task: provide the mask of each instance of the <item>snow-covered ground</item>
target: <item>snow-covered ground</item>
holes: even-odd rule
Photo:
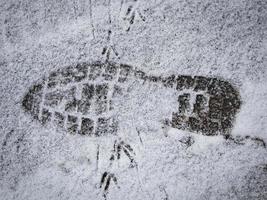
[[[104,190],[100,183],[102,174],[107,171],[117,176],[117,184],[111,179],[110,186],[106,195],[106,199],[204,199],[267,199],[267,150],[256,140],[247,139],[237,144],[220,136],[205,136],[175,129],[162,130],[159,118],[170,111],[172,93],[166,90],[155,93],[151,90],[135,88],[125,103],[124,121],[119,132],[121,138],[134,149],[137,167],[129,167],[129,159],[125,154],[111,167],[109,161],[116,138],[112,136],[95,138],[77,135],[73,136],[50,125],[43,126],[24,112],[21,105],[22,100],[30,87],[52,71],[81,62],[105,61],[108,57],[112,62],[129,64],[147,73],[158,76],[179,75],[214,77],[220,77],[228,81],[239,90],[242,102],[241,108],[235,121],[231,135],[263,139],[267,143],[267,36],[267,4],[265,0],[259,1],[251,0],[219,1],[137,0],[77,0],[73,1],[31,0],[0,0],[0,129],[0,199],[6,200],[15,199],[104,199]]]

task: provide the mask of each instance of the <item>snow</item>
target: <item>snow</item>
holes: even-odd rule
[[[173,100],[174,92],[170,90],[157,89],[147,86],[141,89],[138,83],[124,99],[118,100],[118,107],[122,123],[118,135],[134,149],[138,168],[129,168],[129,158],[122,153],[122,159],[109,168],[109,160],[116,137],[112,136],[97,138],[91,137],[73,136],[57,129],[52,125],[43,126],[29,117],[22,109],[21,104],[22,99],[30,87],[51,71],[80,62],[105,61],[105,57],[101,53],[105,46],[114,47],[118,55],[111,49],[110,60],[117,63],[125,63],[138,68],[147,73],[159,76],[178,75],[201,75],[211,77],[220,77],[230,82],[239,90],[242,102],[241,108],[236,119],[232,135],[258,137],[267,142],[267,103],[266,32],[267,27],[266,12],[267,6],[266,1],[241,0],[229,1],[178,1],[174,0],[124,1],[91,1],[80,0],[70,1],[10,0],[0,2],[0,131],[0,196],[2,200],[20,199],[103,199],[103,191],[100,187],[100,182],[103,172],[108,170],[115,174],[118,180],[118,186],[112,181],[106,199],[260,199],[265,199],[267,195],[266,171],[267,155],[266,149],[251,140],[246,140],[243,145],[226,140],[221,136],[209,136],[168,128],[162,131],[162,118],[169,115],[174,105]],[[129,5],[133,5],[136,17],[131,27],[126,14]],[[193,140],[191,147],[185,144],[189,137]],[[113,31],[108,42],[108,30]],[[95,158],[99,147],[99,161]]]

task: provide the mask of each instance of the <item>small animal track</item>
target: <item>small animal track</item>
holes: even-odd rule
[[[107,43],[106,47],[105,45],[101,53],[104,57],[106,61],[108,61],[110,57],[110,54],[113,53],[114,53],[116,57],[119,57],[119,55],[116,49],[114,44],[113,44],[111,39],[112,31],[110,30],[108,30]]]
[[[177,91],[178,95],[176,100],[178,105],[174,107],[170,119],[167,120],[172,127],[193,132],[201,133],[205,135],[229,134],[234,122],[236,114],[240,107],[241,103],[239,93],[229,82],[216,78],[211,78],[200,76],[194,76],[175,75],[164,77],[151,76],[131,66],[122,64],[96,62],[91,64],[85,63],[78,64],[75,66],[71,66],[52,72],[45,77],[38,83],[32,86],[22,100],[22,106],[26,112],[30,113],[33,117],[44,125],[51,122],[55,123],[60,127],[72,134],[76,134],[92,136],[116,135],[118,128],[118,121],[113,113],[114,106],[113,99],[121,96],[128,91],[122,88],[127,82],[140,81],[149,84],[155,84],[163,88],[170,88]]]
[[[115,141],[114,146],[113,153],[110,158],[111,165],[113,164],[114,160],[119,160],[121,156],[121,154],[122,150],[129,159],[130,161],[130,167],[134,167],[138,165],[137,164],[135,161],[133,156],[135,155],[133,148],[128,144],[127,145],[124,141],[120,141],[118,144],[117,141]]]
[[[128,144],[123,141],[119,140],[120,141],[115,140],[113,149],[112,154],[109,160],[110,162],[109,168],[111,168],[113,164],[121,159],[121,152],[124,152],[127,157],[129,158],[130,162],[130,166],[131,168],[136,167],[137,170],[137,163],[134,158],[135,154],[135,153],[132,147]],[[113,180],[113,181],[119,188],[118,183],[115,174],[105,171],[102,175],[100,184],[100,188],[102,188],[104,184],[103,198],[104,196],[105,200],[107,198],[108,190],[108,189],[110,185],[110,181]]]
[[[102,176],[100,184],[100,188],[104,187],[102,188],[104,188],[103,195],[103,196],[106,200],[108,191],[110,184],[111,180],[116,184],[114,185],[118,185],[117,180],[117,179],[113,173],[105,172],[104,172]]]
[[[139,16],[139,17],[143,22],[147,20],[146,19],[145,16],[144,16],[139,8],[138,4],[140,3],[136,0],[134,0],[134,2],[133,0],[129,6],[128,5],[124,18],[123,16],[123,20],[129,21],[128,22],[129,24],[127,29],[126,30],[127,32],[130,31],[131,27],[134,23],[136,21],[136,17]]]

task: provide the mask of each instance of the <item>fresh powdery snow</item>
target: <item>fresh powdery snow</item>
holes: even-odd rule
[[[36,0],[0,0],[0,187],[0,200],[7,200],[62,200],[128,199],[139,200],[262,200],[267,199],[267,4],[265,0],[237,0],[233,1],[191,0]]]

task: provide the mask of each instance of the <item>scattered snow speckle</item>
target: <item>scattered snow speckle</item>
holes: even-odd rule
[[[266,13],[267,5],[265,0],[214,1],[210,0],[195,1],[157,0],[140,1],[130,0],[125,1],[87,0],[61,1],[43,0],[12,0],[0,2],[0,140],[0,195],[3,200],[22,199],[105,199],[175,199],[260,199],[267,199],[266,167],[267,161],[267,152],[263,145],[267,140],[267,98],[266,37],[267,26]],[[173,104],[169,97],[173,95],[171,91],[153,93],[153,89],[135,88],[129,95],[127,101],[117,103],[126,105],[128,112],[119,114],[124,120],[118,138],[113,136],[103,137],[82,137],[78,135],[73,136],[57,129],[52,125],[42,126],[25,114],[21,107],[22,99],[30,87],[46,74],[57,69],[83,62],[104,61],[106,60],[128,64],[136,67],[149,74],[159,76],[180,75],[220,77],[230,82],[239,90],[242,102],[232,133],[233,139],[226,139],[221,136],[210,137],[162,126],[158,119],[169,114]],[[132,168],[128,154],[121,153],[121,158],[110,167],[110,158],[114,151],[114,140],[123,139],[133,150],[132,154],[137,165]],[[116,176],[117,182],[111,180],[107,193],[101,185],[101,175],[108,170]]]

